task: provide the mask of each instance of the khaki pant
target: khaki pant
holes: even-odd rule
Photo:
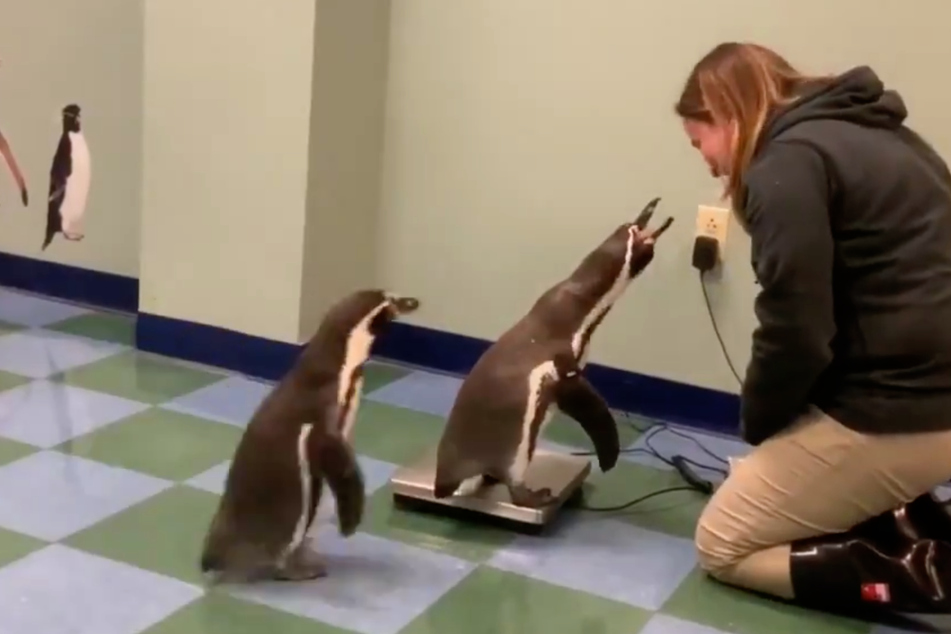
[[[925,434],[865,435],[852,431],[819,411],[759,446],[732,467],[730,475],[714,495],[700,519],[695,538],[701,567],[721,582],[788,599],[794,599],[789,564],[791,542],[818,535],[846,531],[866,519],[901,506],[951,479],[951,431]]]

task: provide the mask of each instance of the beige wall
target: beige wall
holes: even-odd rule
[[[24,210],[6,166],[0,167],[0,251],[134,277],[138,275],[139,226],[142,170],[142,74],[143,0],[105,0],[13,2],[5,0],[0,15],[0,127],[10,142],[28,181],[30,205]],[[92,156],[92,181],[87,210],[86,237],[82,242],[68,242],[57,236],[45,252],[39,251],[45,230],[50,166],[61,132],[60,109],[74,101],[83,109],[83,125]]]
[[[873,12],[860,0],[798,0],[643,3],[622,0],[570,1],[517,0],[470,2],[417,0],[394,4],[380,231],[380,277],[387,285],[419,293],[427,302],[413,320],[432,327],[493,339],[530,306],[537,294],[569,270],[614,227],[656,194],[665,197],[660,211],[677,218],[650,271],[635,284],[597,333],[591,360],[706,387],[737,390],[713,335],[690,256],[696,206],[716,201],[716,187],[682,134],[671,107],[693,62],[719,40],[750,39],[773,45],[806,69],[832,71],[867,62],[908,99],[914,125],[951,159],[951,121],[946,114],[951,88],[939,78],[942,60],[951,60],[951,1],[920,0],[912,10]],[[733,225],[723,280],[710,290],[722,331],[741,371],[748,357],[754,291],[746,240]]]
[[[282,2],[235,2],[231,0],[159,0],[147,2],[145,20],[145,60],[144,191],[142,208],[140,310],[284,341],[296,341],[298,332],[307,178],[314,20],[314,3],[297,0]]]
[[[378,264],[375,238],[377,229],[383,147],[390,12],[390,0],[318,0],[315,20],[307,200],[300,305],[300,341],[310,338],[331,303],[353,289],[375,284]]]
[[[375,282],[425,299],[415,323],[492,339],[527,309],[537,294],[572,268],[605,234],[656,194],[664,197],[662,211],[678,218],[649,272],[633,286],[594,340],[593,361],[708,387],[736,389],[718,350],[689,258],[696,204],[716,202],[716,188],[683,136],[670,107],[692,63],[718,40],[749,39],[773,45],[808,70],[833,71],[868,62],[909,101],[912,123],[951,158],[951,130],[946,107],[951,89],[935,78],[951,54],[951,2],[919,0],[912,11],[873,14],[858,0],[676,2],[648,5],[626,1],[506,0],[459,2],[429,0],[395,3],[388,19],[384,2],[328,0],[272,3],[90,0],[76,3],[21,3],[0,25],[0,120],[30,179],[33,205],[19,209],[9,177],[0,174],[0,250],[37,256],[45,218],[46,177],[59,129],[56,113],[68,100],[81,103],[95,163],[87,240],[77,245],[57,241],[43,257],[134,276],[141,258],[141,309],[290,342],[308,336],[328,301],[353,285]],[[737,364],[746,364],[754,292],[745,238],[732,226],[723,278],[711,291],[721,328]]]
[[[354,288],[375,283],[376,227],[382,152],[389,4],[381,0],[333,0],[237,3],[224,0],[161,0],[148,3],[145,18],[145,65],[144,190],[142,214],[140,309],[145,312],[217,326],[279,341],[296,342],[310,337],[329,303]]]

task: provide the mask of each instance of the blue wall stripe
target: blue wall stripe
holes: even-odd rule
[[[78,267],[0,252],[0,285],[94,306],[127,312],[136,312],[138,305],[139,283],[137,279]]]

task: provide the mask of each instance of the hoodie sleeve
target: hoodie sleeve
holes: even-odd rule
[[[816,150],[799,143],[774,141],[747,174],[745,214],[752,243],[752,265],[761,288],[753,306],[759,324],[752,335],[752,353],[741,392],[741,426],[744,440],[756,446],[785,428],[807,409],[814,384],[832,359],[831,342],[835,332],[832,280],[833,266],[833,245],[828,208],[829,182],[822,159]]]

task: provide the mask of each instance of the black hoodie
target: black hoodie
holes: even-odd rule
[[[752,241],[752,265],[761,288],[754,305],[759,324],[753,335],[752,356],[741,392],[743,437],[755,446],[783,429],[813,405],[853,430],[875,434],[951,429],[951,175],[946,164],[927,143],[903,124],[908,114],[900,95],[886,90],[872,69],[861,66],[804,93],[795,103],[775,113],[765,125],[756,153],[744,179],[743,213]]]

